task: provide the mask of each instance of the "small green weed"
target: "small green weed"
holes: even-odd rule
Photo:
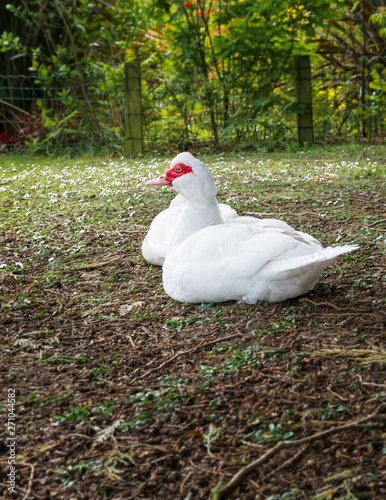
[[[341,405],[332,405],[328,403],[327,407],[320,410],[321,418],[323,420],[335,420],[338,415],[339,414],[344,412],[348,409],[345,406]]]
[[[293,321],[288,321],[284,320],[280,321],[277,323],[268,323],[264,329],[259,329],[252,332],[255,337],[262,337],[268,334],[273,333],[281,333],[285,332],[289,329],[294,328],[294,324],[295,320],[294,318]]]
[[[81,345],[70,349],[64,352],[56,354],[47,358],[41,350],[40,356],[38,362],[44,365],[47,364],[56,365],[72,363],[80,363],[84,364],[88,362],[88,358],[81,354],[75,354],[74,356],[67,354],[73,350],[85,347]]]
[[[36,312],[36,317],[39,318],[44,318],[49,316],[51,314],[44,310],[42,311],[41,311],[37,313]]]
[[[256,346],[250,346],[242,350],[238,348],[235,352],[234,355],[225,360],[223,364],[223,368],[220,369],[220,372],[224,374],[230,373],[230,372],[241,368],[245,366],[253,367],[258,365],[260,361],[261,357],[261,351],[260,347]]]
[[[131,316],[130,320],[134,323],[140,324],[141,323],[152,319],[156,317],[156,312],[144,311],[146,312],[139,311],[138,312]]]
[[[61,394],[56,396],[53,396],[52,398],[52,402],[53,406],[56,406],[61,404],[66,401],[71,397],[71,393],[66,391]]]
[[[164,386],[161,391],[157,391],[141,392],[135,394],[131,396],[130,401],[132,405],[138,405],[142,407],[149,405],[153,406],[159,411],[168,411],[172,410],[174,406],[188,397],[187,394],[182,392],[180,387],[171,386],[171,387]]]
[[[171,330],[181,331],[184,328],[193,324],[197,325],[202,324],[206,325],[212,322],[210,318],[206,318],[202,320],[200,317],[191,317],[189,318],[174,318],[170,320],[166,321],[166,322],[163,328]]]
[[[121,425],[122,432],[129,432],[131,428],[135,428],[144,426],[150,419],[153,413],[149,412],[140,411],[135,413],[133,417],[130,421],[125,423]]]
[[[374,394],[373,393],[371,397],[375,399],[382,398],[386,397],[386,391],[381,391],[379,392]]]
[[[281,440],[288,441],[293,436],[293,432],[283,430],[280,424],[276,425],[272,423],[268,425],[267,429],[259,429],[258,431],[250,433],[244,436],[246,440],[259,444],[273,443]]]
[[[31,300],[30,300],[22,295],[18,295],[18,300],[13,303],[13,309],[19,310],[23,310],[29,308],[31,305]]]
[[[250,424],[262,423],[262,422],[266,421],[266,417],[264,415],[260,416],[253,415],[248,419],[247,423]]]
[[[23,397],[19,398],[19,402],[23,404],[21,405],[20,410],[26,411],[31,408],[41,407],[45,405],[45,401],[38,399],[40,394],[36,393],[30,393],[27,398]]]
[[[61,353],[54,355],[50,357],[46,357],[42,352],[39,358],[38,363],[45,364],[57,365],[73,363],[78,363],[85,364],[89,361],[88,357],[80,354],[76,354],[73,356],[68,355],[65,353]]]
[[[233,371],[241,368],[245,366],[252,368],[262,363],[265,364],[272,361],[279,361],[288,356],[289,355],[281,350],[266,349],[262,350],[260,346],[256,346],[252,345],[244,349],[237,348],[233,355],[225,360],[222,367],[218,370],[221,374],[227,374]]]
[[[61,424],[67,421],[72,422],[77,422],[82,424],[82,425],[88,422],[88,418],[91,410],[88,406],[77,407],[69,406],[69,412],[64,416],[54,416],[57,423]]]
[[[106,378],[110,375],[110,371],[107,368],[103,367],[98,367],[100,368],[95,368],[89,371],[95,376],[101,378]]]
[[[65,468],[60,468],[55,471],[63,476],[61,482],[69,488],[73,488],[76,484],[77,481],[82,481],[85,479],[85,475],[88,470],[92,471],[96,474],[100,469],[100,460],[96,459],[98,460],[87,462],[82,460],[76,465]]]

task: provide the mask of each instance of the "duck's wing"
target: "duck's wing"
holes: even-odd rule
[[[165,291],[176,300],[190,302],[216,302],[230,300],[237,300],[253,303],[259,300],[280,301],[303,294],[314,286],[325,267],[340,254],[351,250],[356,247],[348,247],[323,249],[320,244],[309,243],[300,236],[286,234],[286,228],[273,230],[246,224],[226,224],[201,230],[188,238],[170,253],[164,263],[163,279]]]
[[[280,232],[287,235],[292,237],[299,241],[306,243],[313,246],[313,247],[318,248],[321,246],[320,242],[315,238],[309,234],[298,231],[284,221],[276,219],[258,219],[254,217],[246,216],[241,216],[236,219],[232,221],[233,223],[253,226],[275,232]]]
[[[263,228],[250,225],[236,224],[226,224],[203,229],[193,234],[170,252],[165,260],[163,274],[163,279],[165,291],[174,298],[181,301],[194,302],[214,302],[228,300],[241,300],[246,291],[249,282],[267,263],[274,259],[278,259],[284,254],[299,245],[297,241],[279,232],[268,232]]]
[[[219,206],[220,214],[222,219],[224,223],[232,222],[238,218],[237,211],[232,208],[229,205],[220,203]]]
[[[170,228],[177,228],[180,220],[183,209],[183,204],[177,205],[160,212],[153,220],[142,244],[142,255],[150,264],[162,266],[164,262],[167,253],[175,245],[175,232]]]

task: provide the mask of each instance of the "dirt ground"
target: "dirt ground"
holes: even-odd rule
[[[343,221],[350,234],[361,234],[364,225],[360,214],[366,213],[373,231],[353,255],[340,259],[324,273],[314,290],[304,297],[277,304],[260,303],[253,306],[233,303],[192,305],[176,303],[162,291],[161,269],[147,265],[139,251],[151,214],[142,225],[115,234],[115,249],[131,244],[132,252],[116,251],[111,256],[109,239],[89,230],[82,235],[90,264],[73,269],[74,259],[63,255],[61,272],[44,279],[44,270],[50,265],[49,256],[31,251],[22,232],[5,228],[2,259],[31,259],[28,269],[15,269],[2,276],[1,298],[24,295],[22,299],[2,308],[1,337],[2,430],[0,482],[3,498],[14,498],[8,490],[10,428],[7,398],[15,389],[16,487],[19,499],[178,499],[191,500],[212,498],[255,499],[386,499],[385,383],[386,289],[385,201],[383,184],[377,180],[367,193],[347,188],[344,195],[350,198],[351,215]],[[312,227],[314,233],[329,236],[343,223],[338,217],[322,217],[305,202],[282,200],[280,210],[294,227]],[[260,457],[264,457],[237,479],[227,493],[216,493],[241,470]],[[57,220],[51,234],[59,246],[66,229],[64,221]],[[281,442],[292,443],[265,454]],[[90,303],[89,298],[99,296],[101,301]]]

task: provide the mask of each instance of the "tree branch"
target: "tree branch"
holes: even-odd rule
[[[260,457],[243,468],[227,483],[217,489],[213,490],[212,500],[220,500],[237,487],[243,479],[273,456],[277,454],[280,450],[284,448],[301,446],[308,443],[321,439],[332,434],[335,434],[350,429],[355,428],[366,422],[378,417],[382,410],[386,409],[386,403],[383,403],[371,414],[361,419],[339,427],[333,427],[325,431],[320,432],[304,438],[293,441],[282,441],[280,442],[270,450]]]

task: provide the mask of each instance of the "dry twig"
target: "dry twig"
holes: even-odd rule
[[[275,469],[273,470],[264,477],[267,478],[275,474],[281,470],[287,467],[296,461],[302,454],[306,449],[308,446],[308,444],[306,444],[301,447],[299,451],[293,455],[282,464]]]
[[[31,467],[29,468],[31,469],[30,473],[30,477],[29,475],[27,490],[22,500],[26,500],[31,492],[34,475],[35,468],[32,464],[28,463],[20,463],[16,465]]]
[[[330,385],[328,388],[328,390],[329,392],[339,398],[340,400],[345,401],[349,401],[349,399],[340,395],[332,390]]]
[[[282,441],[260,457],[243,468],[233,477],[231,481],[213,491],[212,500],[220,500],[237,487],[242,481],[246,477],[273,456],[277,454],[280,450],[284,448],[301,446],[339,432],[357,427],[366,422],[378,417],[382,410],[386,408],[386,403],[383,403],[371,414],[361,419],[339,427],[334,427],[307,437],[293,441]]]
[[[114,256],[102,261],[96,262],[86,265],[75,268],[71,268],[66,270],[66,272],[71,273],[80,271],[85,270],[90,270],[105,266],[110,264],[120,259],[122,259],[122,256]]]
[[[382,219],[377,221],[376,221],[368,225],[368,227],[370,227],[386,222],[386,219]]]
[[[341,358],[341,357],[359,361],[363,364],[380,363],[386,362],[386,351],[381,348],[374,347],[373,349],[320,349],[316,351],[312,352],[311,356],[316,357],[326,357],[334,359]]]
[[[358,308],[344,307],[340,307],[332,303],[328,302],[315,302],[305,297],[298,300],[302,303],[306,302],[310,303],[316,306],[327,306],[333,308],[338,311],[343,311],[362,313],[371,312],[371,309],[367,308]]]
[[[370,386],[374,386],[384,388],[386,388],[386,384],[381,384],[370,382],[363,381],[361,375],[358,374],[358,378],[359,378],[361,384]]]
[[[132,340],[131,335],[127,335],[127,337],[129,341],[134,349],[137,349],[137,347],[134,343],[133,338]]]

